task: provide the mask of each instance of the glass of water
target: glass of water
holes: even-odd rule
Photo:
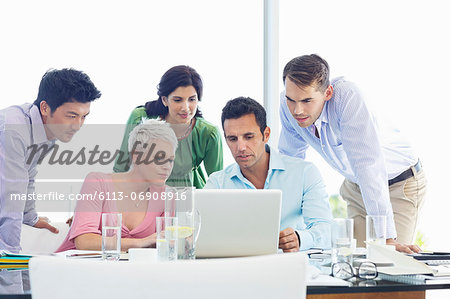
[[[201,223],[201,219],[200,214],[198,210],[194,209],[194,210],[187,212],[177,212],[178,222],[178,259],[195,259],[195,247],[197,239],[199,234]]]
[[[385,215],[366,215],[366,239],[367,255],[367,259],[373,262],[378,262],[380,263],[385,262],[389,262],[384,255],[383,255],[371,245],[373,244],[377,244],[382,246],[386,246],[386,220],[387,220]]]
[[[343,262],[352,265],[352,245],[351,245],[353,237],[353,219],[347,219],[337,218],[333,220],[332,233],[332,263],[336,263]]]
[[[102,213],[102,256],[103,260],[108,260],[117,261],[120,259],[121,243],[122,213]]]
[[[386,220],[387,220],[385,215],[367,215],[366,218],[366,241],[367,243],[371,243],[373,242],[377,244],[384,245],[386,244]]]
[[[156,245],[157,249],[157,261],[173,261],[177,260],[178,246],[178,217],[156,217],[157,241]]]

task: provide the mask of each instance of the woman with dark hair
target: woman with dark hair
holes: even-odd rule
[[[163,75],[158,86],[158,99],[147,103],[143,106],[139,106],[133,110],[128,120],[121,148],[125,155],[115,161],[114,172],[123,172],[128,171],[130,163],[128,147],[129,134],[135,126],[141,123],[144,118],[158,118],[166,121],[171,125],[178,139],[178,146],[172,174],[167,181],[168,186],[193,186],[197,188],[204,188],[206,178],[200,166],[202,162],[208,175],[223,168],[222,143],[221,136],[218,128],[203,119],[202,114],[198,108],[198,102],[202,99],[203,85],[200,75],[192,68],[188,66],[180,65],[171,68]]]

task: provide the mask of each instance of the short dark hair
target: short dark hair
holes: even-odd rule
[[[100,97],[101,93],[95,86],[86,73],[70,68],[65,68],[60,70],[56,69],[52,69],[46,72],[43,76],[40,83],[37,99],[33,103],[39,107],[41,102],[44,101],[48,104],[52,112],[53,112],[60,106],[67,102],[73,102],[88,103]]]
[[[297,57],[288,62],[285,67],[283,73],[283,80],[284,84],[287,77],[294,83],[300,87],[304,88],[309,86],[316,85],[316,89],[321,91],[325,91],[330,84],[329,77],[329,67],[328,63],[317,54],[313,54],[309,55],[305,55]]]
[[[203,83],[201,78],[197,71],[191,67],[184,65],[179,65],[171,68],[164,73],[157,87],[158,89],[158,98],[159,99],[147,102],[144,106],[148,117],[160,116],[164,118],[168,113],[168,107],[164,106],[162,100],[163,96],[167,97],[172,92],[179,87],[193,86],[197,93],[199,102],[201,101],[203,90]],[[202,117],[201,111],[197,108],[195,117]]]
[[[226,119],[236,119],[249,114],[254,114],[256,121],[260,128],[262,135],[267,126],[266,121],[266,112],[263,106],[255,100],[248,97],[238,97],[227,102],[225,106],[222,110],[221,123],[222,121],[222,127],[224,130],[224,123]]]

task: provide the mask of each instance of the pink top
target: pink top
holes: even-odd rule
[[[92,196],[92,199],[79,200],[76,206],[72,224],[70,229],[65,239],[56,252],[67,251],[65,250],[76,249],[74,240],[77,236],[88,233],[92,233],[101,235],[101,213],[117,212],[116,201],[112,200],[107,200],[109,191],[109,198],[119,197],[118,192],[114,188],[111,174],[97,173],[90,173],[85,179],[80,194]],[[122,224],[121,234],[122,238],[145,238],[156,232],[156,218],[164,214],[164,200],[150,200],[148,205],[147,212],[142,222],[136,227],[130,231],[127,227]],[[151,187],[150,192],[161,192],[165,190],[165,186],[160,187]],[[101,200],[102,196],[105,200]]]

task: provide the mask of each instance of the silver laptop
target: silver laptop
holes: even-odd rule
[[[215,257],[233,257],[272,254],[277,253],[278,245],[281,209],[281,200],[282,192],[278,190],[263,190],[203,189],[194,191],[194,207],[199,210],[201,217],[201,227],[196,246],[196,256],[200,258]]]

